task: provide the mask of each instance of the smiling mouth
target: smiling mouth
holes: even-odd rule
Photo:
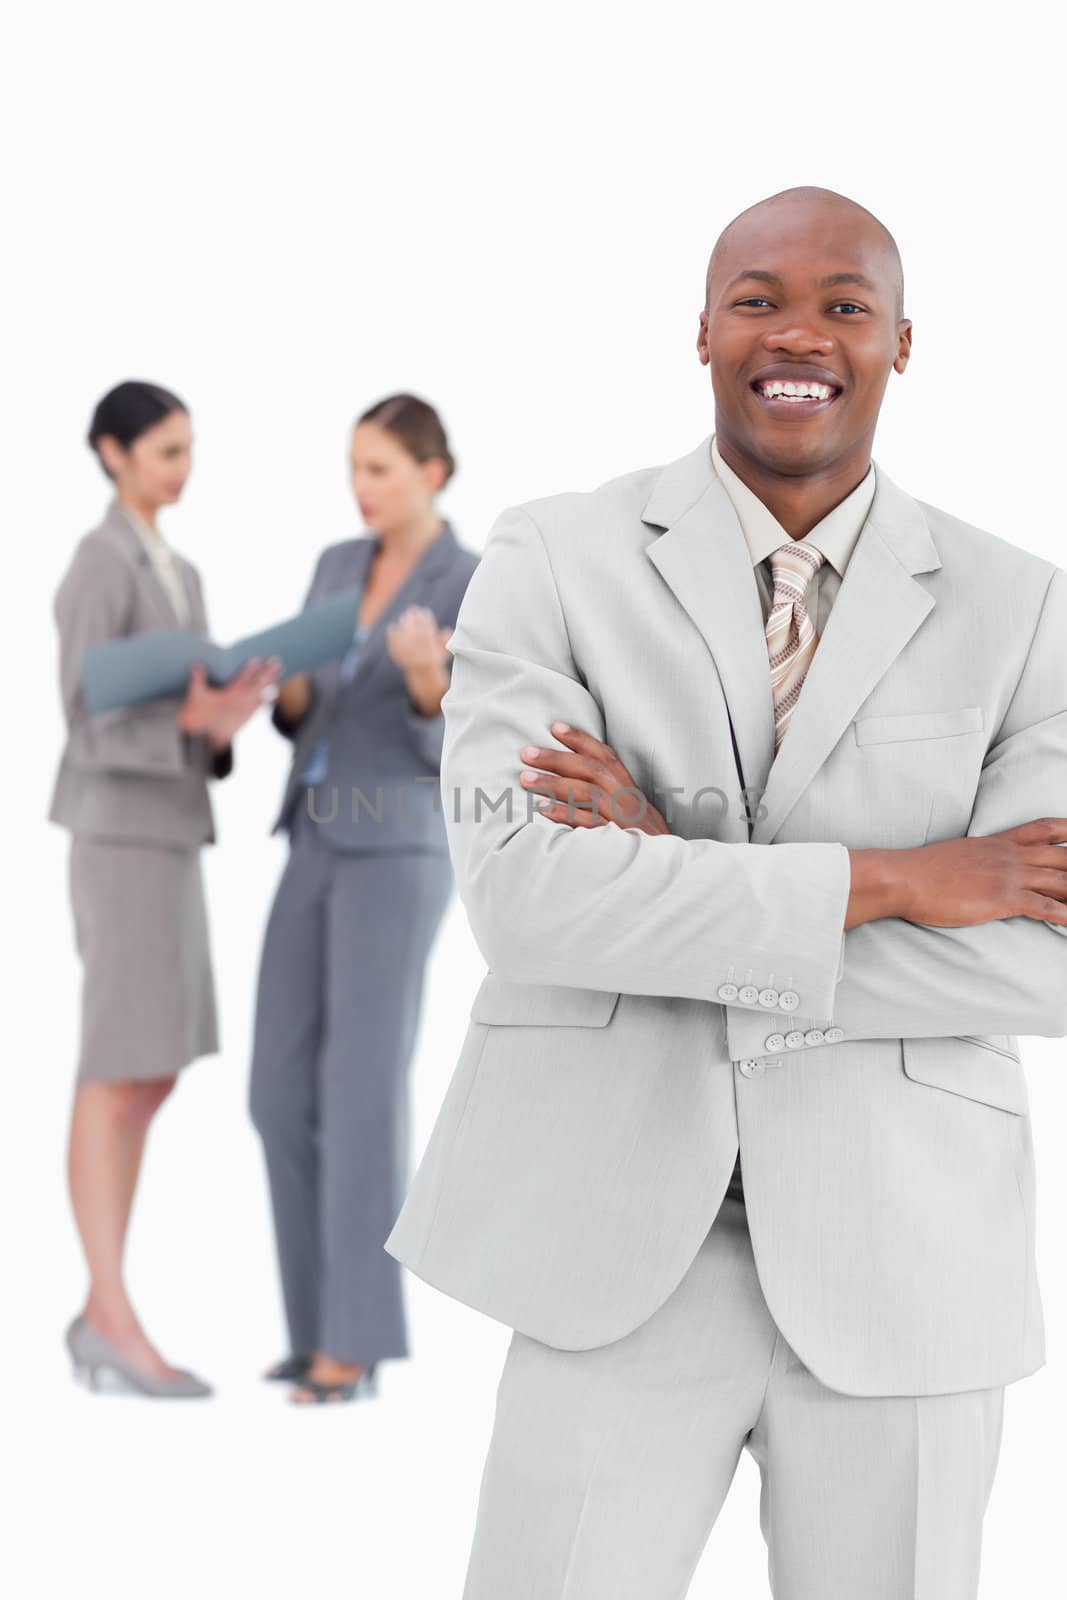
[[[749,386],[763,406],[777,416],[792,413],[799,415],[808,415],[828,409],[842,392],[836,385],[814,381],[796,381],[776,378],[752,381]]]

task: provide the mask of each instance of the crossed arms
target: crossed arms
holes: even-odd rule
[[[839,1025],[849,1037],[900,1037],[994,1032],[1067,1035],[1067,907],[1051,909],[1051,916],[1013,915],[964,927],[928,926],[882,908],[873,919],[850,927],[855,853],[836,843],[749,844],[651,834],[614,825],[570,829],[539,814],[518,782],[521,746],[542,738],[557,719],[605,739],[604,712],[581,678],[544,540],[529,512],[515,506],[497,518],[447,647],[454,657],[441,766],[446,822],[459,893],[481,952],[495,974],[512,980],[718,1001],[718,987],[741,973],[757,988],[789,978],[799,1013]],[[1054,567],[1019,682],[983,766],[968,835],[983,836],[1067,812],[1067,574]],[[786,1017],[764,1010],[751,1020],[767,1033]],[[728,1018],[749,1017],[749,1008],[727,1007]]]

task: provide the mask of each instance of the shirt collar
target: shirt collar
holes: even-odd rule
[[[843,578],[849,559],[865,523],[876,488],[875,466],[872,462],[863,480],[800,541],[793,541],[763,502],[723,460],[713,435],[711,446],[711,455],[715,471],[730,498],[746,539],[754,567],[767,558],[775,550],[791,542],[810,543],[818,547],[838,574]]]
[[[165,555],[169,554],[169,547],[159,531],[148,526],[140,516],[116,496],[113,503],[119,512],[136,531],[149,552]]]

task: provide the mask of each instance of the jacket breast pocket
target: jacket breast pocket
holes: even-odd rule
[[[913,1081],[1018,1115],[1027,1115],[1029,1110],[1028,1092],[1017,1039],[1010,1035],[976,1035],[970,1036],[907,1038],[902,1040],[904,1071]]]
[[[854,724],[855,738],[857,745],[881,744],[894,742],[948,739],[983,730],[983,713],[980,705],[951,710],[879,715],[857,719]]]
[[[608,1023],[619,1000],[619,991],[602,991],[562,985],[528,984],[500,978],[492,973],[487,973],[474,998],[470,1013],[471,1020],[496,1025],[578,1026],[603,1027]]]

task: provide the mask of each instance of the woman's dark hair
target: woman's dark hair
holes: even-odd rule
[[[87,443],[97,456],[104,471],[111,476],[100,454],[98,441],[105,436],[114,437],[125,450],[140,436],[175,411],[188,412],[188,408],[180,398],[165,388],[145,381],[131,380],[120,383],[103,396],[94,410],[87,437]]]
[[[457,464],[450,450],[445,430],[437,411],[427,402],[409,393],[398,393],[387,397],[374,404],[357,419],[357,423],[372,422],[394,435],[419,463],[435,458],[443,460],[447,471],[446,483],[453,477]]]

